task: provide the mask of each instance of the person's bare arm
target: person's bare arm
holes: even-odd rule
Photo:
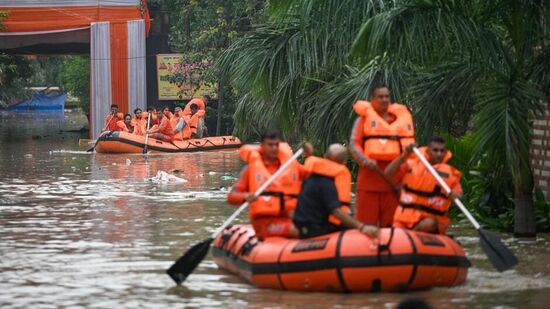
[[[384,176],[385,174],[386,179],[391,179],[397,171],[406,160],[411,153],[414,146],[413,144],[407,146],[401,154],[388,165],[384,171]]]
[[[376,160],[370,159],[364,156],[365,151],[363,144],[364,143],[363,139],[364,137],[363,133],[364,117],[358,117],[354,124],[350,138],[349,147],[350,147],[350,151],[353,157],[359,165],[359,166],[363,166],[371,170],[377,169],[377,164]]]
[[[332,214],[340,220],[344,226],[351,228],[357,229],[361,232],[371,237],[375,237],[378,233],[378,229],[376,226],[364,224],[343,211],[339,208],[337,208],[332,211]]]

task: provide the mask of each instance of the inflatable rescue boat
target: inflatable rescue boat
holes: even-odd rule
[[[152,152],[158,152],[175,153],[214,150],[236,148],[241,147],[241,142],[237,137],[231,136],[215,136],[196,139],[192,139],[181,141],[166,142],[151,138],[147,139],[148,150]],[[97,140],[95,146],[95,151],[99,153],[142,153],[145,146],[145,136],[135,135],[130,133],[119,131],[109,131],[103,133]]]
[[[460,285],[465,282],[470,263],[460,245],[449,237],[395,228],[381,228],[378,239],[372,239],[355,230],[348,230],[306,239],[290,239],[275,237],[261,241],[257,239],[251,226],[245,225],[236,225],[228,228],[215,239],[212,250],[215,263],[221,268],[241,276],[257,287],[285,290],[335,292],[376,292],[381,291],[398,292]]]

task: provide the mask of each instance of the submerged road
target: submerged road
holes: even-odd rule
[[[522,241],[503,235],[505,241],[517,254],[521,264],[514,270],[500,274],[493,270],[478,245],[477,233],[466,224],[455,225],[449,230],[465,247],[468,256],[473,264],[465,286],[404,294],[370,294],[350,295],[286,292],[256,289],[237,277],[219,270],[209,256],[181,287],[176,287],[164,270],[191,245],[206,238],[234,209],[225,203],[226,189],[238,175],[241,165],[236,151],[166,155],[151,155],[146,162],[142,155],[108,155],[87,153],[78,148],[78,135],[60,135],[36,140],[24,138],[9,141],[4,138],[0,151],[0,308],[172,308],[195,307],[264,308],[392,307],[407,297],[423,297],[436,308],[546,308],[550,300],[550,235],[542,234],[534,241]],[[160,171],[169,172],[187,182],[162,183],[150,180]],[[239,221],[247,222],[244,214]]]

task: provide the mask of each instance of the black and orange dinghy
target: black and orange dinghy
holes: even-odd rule
[[[241,146],[241,142],[237,137],[231,136],[217,136],[180,141],[166,142],[151,138],[147,139],[148,150],[152,152],[177,153],[215,150],[237,148]],[[100,135],[95,145],[95,151],[99,153],[142,153],[145,146],[145,137],[121,131],[109,131]]]
[[[215,239],[212,251],[215,263],[221,268],[241,276],[257,287],[264,288],[299,291],[345,292],[373,292],[383,291],[398,292],[460,285],[465,282],[470,263],[460,245],[449,237],[395,228],[385,228],[380,230],[379,238],[373,240],[354,229],[306,239],[290,239],[275,237],[260,241],[255,236],[253,228],[247,225],[236,225],[228,228]]]

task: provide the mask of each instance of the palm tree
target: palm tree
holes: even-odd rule
[[[245,136],[266,127],[278,126],[290,137],[312,136],[311,132],[316,132],[311,113],[317,113],[316,105],[332,106],[332,104],[324,104],[324,98],[319,96],[319,90],[332,81],[343,78],[347,71],[346,66],[353,66],[347,56],[351,45],[365,18],[382,10],[384,1],[344,0],[275,0],[269,2],[269,20],[264,24],[258,25],[249,33],[228,48],[219,60],[220,71],[228,73],[239,95],[235,116],[236,134]],[[346,120],[336,128],[324,128],[323,140],[331,140],[343,132],[342,128],[349,128],[348,120],[352,102],[338,101],[345,105]],[[343,112],[337,109],[336,113]]]
[[[542,102],[548,99],[549,46],[548,41],[550,8],[548,0],[467,0],[459,1],[437,0],[394,1],[391,8],[368,19],[364,24],[353,46],[353,55],[365,62],[383,53],[387,54],[391,61],[408,62],[410,67],[420,68],[412,79],[409,93],[417,112],[417,120],[424,119],[430,124],[438,121],[438,114],[446,116],[439,120],[440,125],[445,122],[452,123],[455,112],[473,113],[475,145],[477,157],[490,156],[497,166],[506,166],[514,184],[515,208],[515,221],[514,230],[517,235],[535,235],[533,203],[533,176],[531,171],[529,154],[532,118],[542,110]],[[444,112],[450,108],[452,113]]]
[[[496,165],[507,168],[515,190],[515,232],[519,235],[531,235],[535,232],[532,200],[533,180],[529,162],[529,150],[532,118],[541,110],[541,102],[547,99],[550,87],[550,50],[548,46],[548,17],[550,13],[549,0],[396,0],[392,1],[330,0],[279,0],[270,2],[270,20],[233,44],[222,56],[218,65],[231,76],[240,98],[235,116],[237,132],[241,134],[277,124],[291,137],[305,136],[320,144],[347,139],[353,115],[351,105],[358,98],[365,98],[372,84],[384,82],[392,86],[395,100],[407,103],[414,113],[421,139],[435,131],[444,131],[456,135],[462,134],[473,125],[478,159],[488,155]]]

